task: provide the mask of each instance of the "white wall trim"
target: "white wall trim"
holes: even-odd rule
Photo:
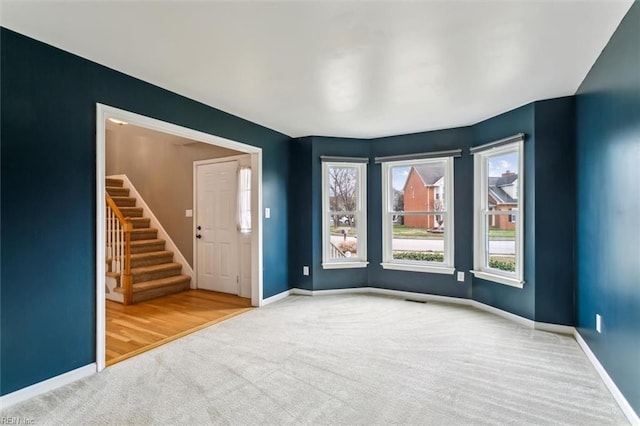
[[[105,161],[106,127],[105,122],[109,117],[150,129],[246,153],[251,154],[251,166],[254,171],[252,187],[256,189],[255,201],[258,212],[262,212],[262,148],[234,141],[152,118],[121,109],[102,104],[96,102],[96,285],[96,360],[97,372],[105,368],[106,334],[105,317],[106,313],[105,300],[105,214]],[[261,306],[263,294],[263,219],[260,213],[260,220],[256,221],[252,235],[252,261],[251,294],[252,306]]]
[[[569,326],[556,324],[539,322],[535,322],[534,328],[538,330],[573,336],[575,329],[573,326]]]
[[[369,293],[383,295],[398,297],[419,301],[430,301],[448,303],[460,305],[470,305],[470,300],[461,298],[428,294],[419,293],[402,291],[379,288],[372,287],[368,287]]]
[[[124,187],[130,189],[130,197],[135,197],[138,203],[138,207],[143,207],[143,216],[150,218],[150,227],[158,229],[158,238],[166,240],[165,249],[173,252],[175,257],[175,261],[183,266],[183,274],[191,276],[191,288],[195,288],[194,285],[195,281],[193,268],[189,264],[186,259],[157,218],[142,196],[137,190],[126,174],[121,174],[119,175],[110,175],[105,177],[109,178],[122,179],[124,182]]]
[[[285,291],[274,295],[262,300],[262,303],[261,307],[264,306],[268,305],[275,302],[286,298],[290,295],[293,294],[293,290],[287,290]]]
[[[640,418],[631,406],[604,368],[581,335],[577,329],[575,329],[573,336],[595,369],[610,392],[632,425],[640,426]]]
[[[531,328],[535,328],[535,322],[529,319],[523,317],[503,310],[480,302],[473,300],[472,299],[470,305],[476,308],[496,315],[515,322],[527,327]]]
[[[0,409],[4,409],[16,404],[79,380],[94,374],[97,372],[97,363],[92,363],[37,383],[0,397]]]
[[[364,294],[369,292],[367,287],[361,287],[359,288],[331,289],[325,290],[315,290],[313,291],[304,289],[296,288],[291,289],[291,294],[295,295],[310,296],[322,296],[326,295],[347,294]]]

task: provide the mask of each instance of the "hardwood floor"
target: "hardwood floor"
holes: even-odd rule
[[[127,306],[108,300],[106,302],[106,366],[111,365],[211,325],[248,311],[252,309],[250,299],[227,294],[200,290],[190,290],[183,292]]]

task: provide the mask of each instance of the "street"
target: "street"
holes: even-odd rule
[[[393,250],[412,251],[430,251],[443,252],[444,243],[443,240],[425,239],[393,239]],[[515,241],[490,241],[489,245],[491,254],[515,254]],[[331,236],[331,240],[337,247],[344,240],[342,236]],[[354,241],[357,239],[353,237],[347,237],[347,241]]]

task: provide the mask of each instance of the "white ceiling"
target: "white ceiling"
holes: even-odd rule
[[[368,138],[468,125],[535,100],[573,95],[633,1],[417,1],[413,2],[229,1],[156,1],[3,1],[0,22],[3,26],[233,114],[293,136],[318,135]]]

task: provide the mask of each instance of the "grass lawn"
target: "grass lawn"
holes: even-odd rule
[[[345,230],[347,231],[347,236],[355,237],[357,234],[357,228],[352,228],[347,226],[343,227],[341,226],[339,227],[331,226],[330,230],[330,234],[333,235],[337,235],[341,236],[343,235],[342,231]]]
[[[443,239],[443,233],[433,233],[423,228],[415,227],[410,227],[403,225],[394,225],[393,230],[394,238],[419,239]],[[501,229],[491,229],[489,235],[491,240],[515,240],[515,230]],[[357,229],[346,226],[342,226],[338,227],[332,226],[330,230],[331,235],[342,235],[343,230],[347,230],[347,236],[354,237],[357,233]]]
[[[515,238],[515,229],[491,229],[489,232],[489,236],[491,240],[514,240]]]
[[[433,233],[423,228],[414,227],[410,227],[402,225],[394,225],[393,230],[394,238],[404,238],[411,239],[409,238],[422,239],[442,239],[444,234],[442,233]]]

